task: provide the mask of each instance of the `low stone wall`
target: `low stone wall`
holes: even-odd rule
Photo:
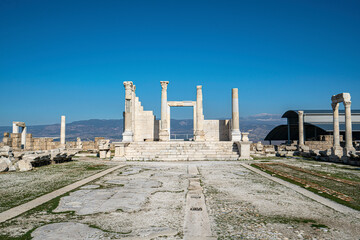
[[[11,171],[28,171],[37,166],[46,165],[52,163],[57,163],[66,161],[70,161],[74,155],[79,151],[73,150],[57,149],[42,151],[27,151],[13,152],[12,148],[8,146],[3,146],[5,147],[0,148],[0,172]]]
[[[264,145],[260,142],[256,143],[252,143],[250,146],[250,154],[255,157],[271,157],[276,156],[275,146],[273,145]]]

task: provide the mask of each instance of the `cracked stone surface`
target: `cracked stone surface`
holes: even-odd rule
[[[125,167],[117,170],[61,198],[60,202],[53,212],[45,209],[20,216],[1,226],[1,232],[13,237],[20,236],[33,229],[32,236],[36,239],[153,239],[186,239],[188,230],[196,226],[190,221],[186,222],[186,211],[193,208],[192,214],[201,214],[200,207],[202,211],[207,210],[211,233],[211,237],[219,239],[320,239],[341,239],[358,240],[360,232],[359,218],[350,214],[342,214],[300,194],[291,189],[272,181],[241,166],[239,162],[199,162],[194,163],[190,162],[127,162]],[[312,163],[293,161],[288,163],[307,168],[319,167]],[[198,173],[188,171],[190,165],[197,166]],[[199,203],[205,199],[206,208]],[[352,175],[360,175],[354,170]],[[334,169],[330,171],[346,171]],[[324,163],[318,163],[323,168]]]
[[[49,224],[36,229],[31,235],[33,238],[33,240],[57,240],[61,239],[63,240],[86,239],[90,239],[94,240],[101,239],[111,239],[104,236],[104,232],[98,229],[92,228],[84,224],[72,222],[66,222],[64,223],[59,223]]]
[[[161,182],[154,180],[150,180],[141,178],[139,179],[115,179],[106,181],[106,183],[117,185],[123,185],[120,187],[116,187],[100,189],[84,189],[76,191],[67,196],[62,198],[58,207],[53,212],[75,211],[79,215],[93,214],[103,212],[112,212],[118,210],[128,212],[137,211],[141,209],[151,193],[155,192],[157,188],[161,187]]]

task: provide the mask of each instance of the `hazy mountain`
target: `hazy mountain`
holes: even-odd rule
[[[67,123],[66,128],[66,136],[67,140],[76,140],[77,137],[81,137],[82,140],[92,140],[96,137],[103,137],[115,140],[120,140],[123,126],[123,119],[112,119],[108,120],[98,119],[92,119],[90,120],[84,120]],[[249,137],[251,141],[262,141],[270,130],[279,124],[283,124],[286,122],[280,118],[280,115],[268,114],[265,113],[261,114],[255,115],[240,119],[240,125],[241,131],[250,132]],[[32,133],[34,137],[48,137],[59,138],[60,132],[60,124],[54,124],[50,125],[42,125],[28,126],[28,133]],[[182,119],[184,120],[171,119],[171,134],[192,134],[193,128],[193,119]],[[0,133],[12,131],[11,127],[0,127]]]

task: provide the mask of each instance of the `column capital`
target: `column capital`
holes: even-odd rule
[[[168,83],[169,85],[169,81],[160,81],[160,82],[162,89],[166,90],[167,88]]]
[[[351,105],[351,101],[344,101],[343,103],[345,108],[348,107],[352,106]]]
[[[132,81],[125,81],[123,82],[125,89],[125,100],[130,100],[132,96],[132,92],[134,91],[134,86]]]
[[[198,89],[202,89],[202,85],[198,85],[197,88]]]
[[[123,83],[126,90],[134,88],[133,87],[133,82],[131,81],[124,81]]]
[[[333,111],[339,110],[338,109],[339,107],[339,103],[331,103],[331,104]]]

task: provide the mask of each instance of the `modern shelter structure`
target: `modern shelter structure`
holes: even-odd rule
[[[265,140],[272,141],[299,141],[299,145],[303,144],[305,141],[314,140],[319,140],[320,136],[325,135],[333,135],[334,123],[333,114],[333,110],[287,110],[281,117],[287,119],[287,124],[277,126],[269,132],[265,138]],[[360,110],[351,110],[352,131],[352,140],[360,140]],[[340,135],[345,136],[346,125],[345,120],[345,110],[338,110],[339,132]],[[299,121],[301,126],[303,126],[303,131],[302,139],[299,133]]]

